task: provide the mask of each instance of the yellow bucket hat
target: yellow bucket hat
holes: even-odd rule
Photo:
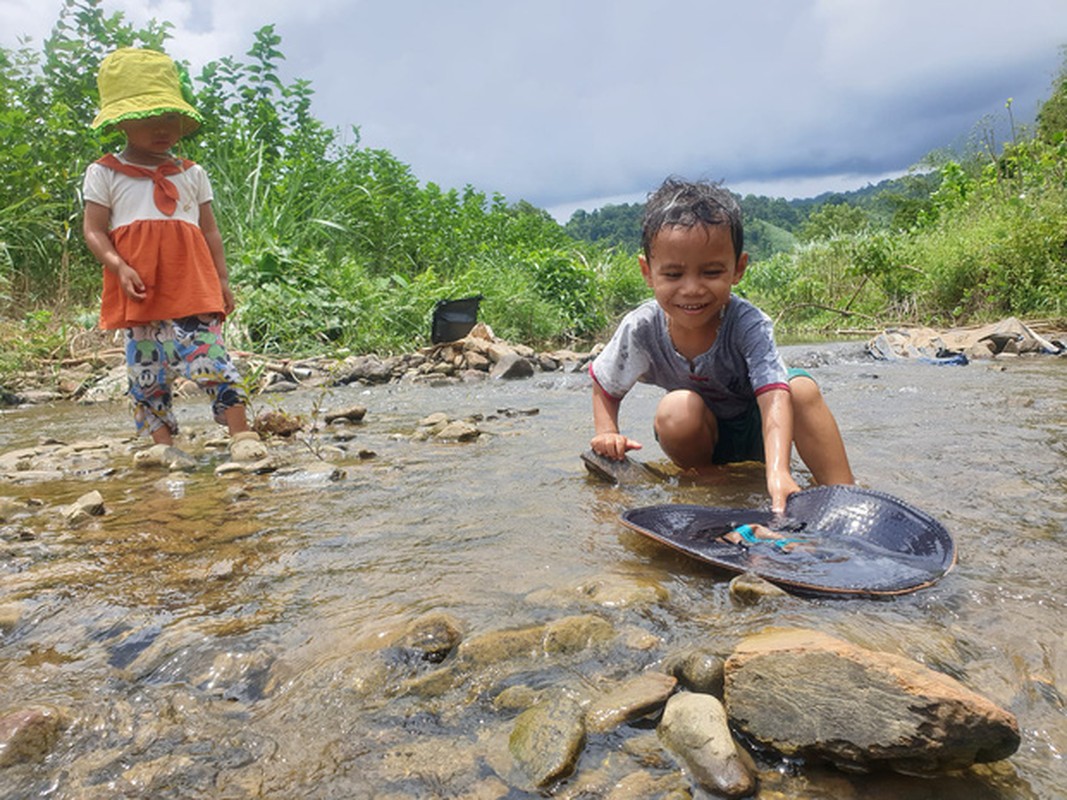
[[[187,74],[177,66],[171,58],[161,52],[135,48],[122,48],[108,55],[101,63],[97,79],[100,97],[100,111],[91,124],[91,128],[96,129],[130,119],[141,119],[172,112],[180,113],[192,124],[187,133],[195,131],[202,123],[202,117],[191,104],[193,93]]]

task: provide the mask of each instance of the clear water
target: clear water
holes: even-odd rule
[[[45,509],[0,524],[0,604],[18,604],[19,624],[0,639],[0,711],[42,702],[66,708],[71,723],[45,761],[0,770],[1,797],[525,797],[494,775],[491,755],[515,714],[496,710],[491,700],[504,684],[593,687],[635,673],[670,652],[698,643],[726,653],[741,637],[770,625],[809,626],[875,649],[903,654],[952,675],[1017,715],[1024,739],[1016,756],[991,768],[930,781],[810,770],[792,778],[769,768],[762,776],[764,789],[779,798],[1049,798],[1063,796],[1067,742],[1064,572],[1067,567],[1067,360],[1049,358],[947,367],[867,362],[853,346],[786,347],[787,361],[812,368],[839,420],[859,482],[909,501],[940,519],[956,538],[960,556],[956,569],[932,588],[891,600],[788,600],[745,608],[730,602],[725,575],[642,539],[617,523],[624,507],[671,502],[743,507],[765,505],[761,471],[741,465],[699,484],[676,479],[626,487],[609,487],[588,477],[579,458],[591,434],[588,378],[550,373],[523,382],[428,386],[347,387],[285,395],[276,402],[292,414],[362,403],[370,410],[348,447],[375,451],[375,458],[344,460],[344,477],[330,481],[318,472],[217,481],[208,465],[187,478],[133,471],[122,460],[112,476],[0,486],[0,498],[37,499]],[[484,675],[436,696],[397,695],[378,649],[383,634],[435,609],[453,615],[468,635],[535,624],[570,614],[597,613],[622,632],[651,634],[656,644],[539,661],[519,675]],[[64,440],[127,435],[128,422],[123,406],[55,405],[0,413],[0,453],[53,437]],[[589,740],[578,769],[590,794],[641,768],[619,751],[624,732]],[[471,444],[412,441],[417,420],[434,411],[482,416],[483,435]],[[623,404],[623,428],[646,445],[636,457],[665,466],[648,430],[658,392],[641,386]],[[104,495],[109,514],[72,531],[54,511],[94,487]],[[629,604],[600,601],[578,587],[662,588],[664,600]],[[189,401],[180,408],[187,430],[206,430],[207,404]],[[557,792],[580,792],[577,777]],[[303,443],[281,449],[310,456]]]

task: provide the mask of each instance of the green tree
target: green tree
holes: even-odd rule
[[[819,239],[828,239],[836,236],[854,234],[867,230],[871,225],[866,212],[845,202],[829,203],[812,212],[800,230],[799,236],[801,240],[810,242]]]
[[[7,282],[21,299],[32,305],[51,297],[65,298],[85,292],[84,252],[78,234],[80,211],[78,197],[81,177],[87,164],[101,155],[100,139],[88,127],[96,112],[97,96],[95,73],[101,58],[115,48],[129,46],[161,49],[171,25],[152,21],[140,30],[125,22],[123,14],[104,15],[100,0],[65,0],[54,28],[39,53],[25,46],[15,52],[0,49],[0,141],[12,143],[4,148],[0,198],[0,262],[8,272]]]
[[[1051,94],[1041,107],[1037,115],[1037,134],[1039,138],[1050,144],[1055,144],[1067,137],[1067,45],[1060,50],[1063,54],[1063,63],[1058,74],[1053,82]]]

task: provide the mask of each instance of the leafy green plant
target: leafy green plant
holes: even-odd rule
[[[440,299],[482,294],[481,317],[505,338],[539,344],[604,335],[619,316],[651,295],[636,264],[642,206],[633,203],[575,215],[565,229],[541,209],[468,186],[456,190],[425,183],[388,150],[362,147],[358,127],[345,134],[327,128],[311,114],[312,87],[304,80],[282,80],[282,40],[269,24],[253,33],[248,51],[205,64],[194,81],[205,126],[181,144],[182,154],[203,163],[211,177],[238,307],[229,336],[236,344],[268,353],[400,351],[427,344],[433,305]],[[932,159],[893,195],[872,187],[854,207],[836,195],[796,202],[748,196],[743,201],[755,260],[738,289],[792,328],[829,328],[851,315],[964,319],[998,313],[1063,313],[1067,144],[1056,130],[1054,103],[1043,117],[1041,139],[1015,138],[1002,152]],[[97,104],[95,74],[102,56],[121,45],[164,49],[172,26],[155,20],[138,29],[96,0],[64,0],[54,31],[40,49],[0,50],[0,320],[13,344],[4,348],[0,370],[50,356],[66,315],[96,306],[102,272],[80,240],[80,181],[87,163],[123,143],[120,135],[88,131]],[[40,308],[56,309],[48,324],[23,332],[26,315]],[[802,228],[809,241],[795,248],[793,236]]]

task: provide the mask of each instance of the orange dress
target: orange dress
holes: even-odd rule
[[[110,208],[109,233],[117,252],[138,273],[146,287],[146,298],[140,302],[131,300],[123,292],[117,276],[109,270],[104,270],[100,324],[103,329],[121,329],[143,324],[201,314],[225,314],[220,280],[209,248],[198,223],[201,204],[212,200],[210,183],[204,170],[193,162],[179,159],[151,170],[108,155],[89,166],[85,177],[84,198]]]

